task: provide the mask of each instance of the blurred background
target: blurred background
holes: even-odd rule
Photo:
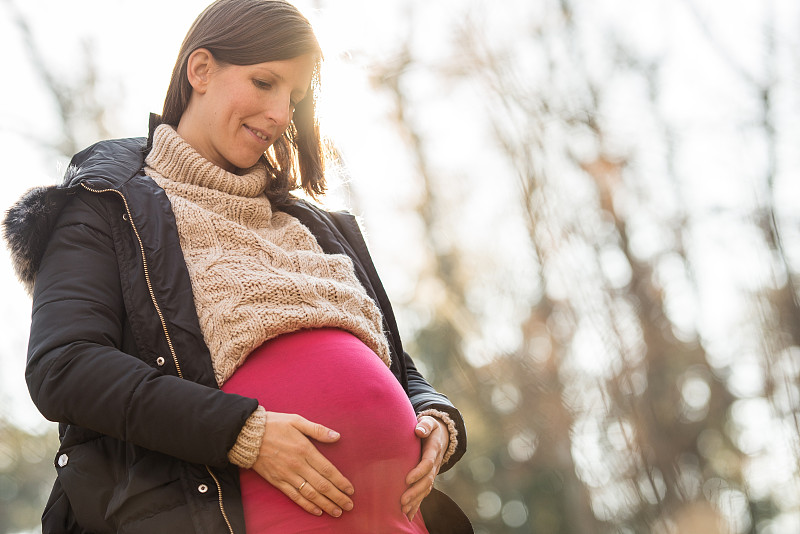
[[[463,411],[469,431],[469,453],[437,482],[470,516],[478,533],[704,533],[800,533],[800,150],[800,4],[792,0],[296,0],[296,5],[312,20],[326,54],[320,119],[331,144],[329,207],[348,207],[360,216],[409,349],[431,381]],[[186,30],[208,1],[102,0],[0,0],[0,46],[4,52],[0,95],[0,143],[4,164],[0,206],[4,210],[29,187],[58,182],[71,153],[102,138],[146,135],[148,112],[160,112],[174,58]],[[43,420],[29,400],[23,379],[30,306],[4,251],[0,267],[0,533],[35,532],[54,475],[55,426]]]

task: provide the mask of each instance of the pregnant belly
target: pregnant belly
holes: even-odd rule
[[[420,459],[420,441],[415,435],[416,416],[404,391],[391,372],[377,356],[355,336],[342,330],[327,329],[301,330],[269,341],[254,351],[223,387],[224,391],[254,398],[269,411],[299,414],[307,419],[338,431],[342,437],[334,444],[315,443],[319,451],[335,465],[355,486],[354,509],[337,519],[326,515],[317,517],[307,513],[252,470],[242,470],[240,476],[247,533],[340,532],[357,533],[427,533],[420,513],[411,524],[401,512],[400,499],[406,488],[404,478]]]

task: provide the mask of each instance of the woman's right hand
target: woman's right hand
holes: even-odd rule
[[[319,424],[311,422],[298,415],[272,412],[267,412],[266,427],[256,462],[252,467],[257,473],[308,512],[318,516],[325,512],[334,517],[339,517],[345,511],[353,510],[353,501],[348,497],[354,494],[353,485],[319,452],[309,438],[326,443],[336,442],[340,437],[338,433]]]

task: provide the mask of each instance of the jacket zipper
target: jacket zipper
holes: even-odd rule
[[[119,191],[115,189],[93,189],[83,183],[79,184],[88,191],[96,194],[111,192],[117,194],[123,201],[129,221],[139,244],[143,265],[145,279],[151,299],[161,323],[171,355],[179,377],[183,378],[181,368],[169,334],[164,316],[156,299],[150,278],[148,265],[146,256],[141,238],[132,216],[126,197]],[[220,511],[231,534],[235,534],[227,515],[224,507],[221,484],[209,467],[205,466],[217,486]]]
[[[234,531],[226,513],[224,506],[223,499],[221,484],[210,468],[207,466],[205,466],[208,472],[213,479],[217,487],[218,491],[219,508],[226,523],[229,530],[230,534],[234,534]]]
[[[152,286],[149,274],[149,270],[147,261],[141,238],[132,216],[126,197],[120,191],[113,189],[106,189],[98,190],[90,188],[83,183],[79,184],[88,191],[95,193],[101,193],[112,192],[118,194],[123,202],[132,228],[138,241],[140,247],[143,264],[144,274],[151,300],[159,317],[173,361],[175,365],[179,377],[183,378],[181,368],[168,331],[165,319],[156,299]]]

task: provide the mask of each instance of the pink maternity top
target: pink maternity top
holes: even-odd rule
[[[255,398],[269,411],[294,413],[338,431],[342,437],[334,444],[314,443],[318,448],[354,486],[354,508],[337,519],[325,514],[319,517],[308,513],[251,469],[241,469],[240,477],[247,534],[332,533],[365,534],[428,533],[420,512],[411,523],[401,511],[400,498],[406,488],[405,477],[420,459],[421,443],[414,433],[417,419],[406,393],[388,368],[365,344],[352,334],[338,329],[324,328],[303,330],[283,335],[266,342],[248,356],[245,362],[222,387],[224,391]]]

